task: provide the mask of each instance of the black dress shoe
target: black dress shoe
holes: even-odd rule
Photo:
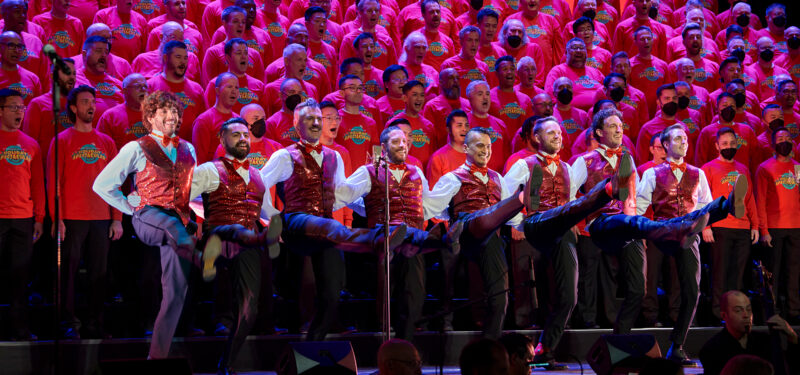
[[[21,332],[16,334],[12,337],[12,341],[36,341],[38,340],[38,336],[28,331],[24,332]]]
[[[532,361],[532,366],[545,369],[547,371],[564,371],[569,369],[567,365],[562,363],[556,362],[552,352],[546,352],[539,354],[535,355]]]
[[[686,354],[682,346],[678,346],[673,344],[670,348],[667,354],[666,358],[683,366],[688,367],[693,367],[697,364],[689,358]]]

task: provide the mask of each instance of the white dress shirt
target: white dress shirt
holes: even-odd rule
[[[337,186],[336,193],[337,205],[346,205],[361,216],[366,216],[364,200],[362,199],[372,190],[371,179],[366,165],[359,167],[359,168],[341,184]],[[430,192],[427,180],[420,167],[407,164],[407,168],[414,168],[421,179],[422,201],[422,207],[429,206]],[[405,171],[389,169],[390,174],[398,183],[402,181]],[[429,220],[432,216],[425,215],[424,220]],[[429,213],[426,209],[425,214]]]
[[[425,201],[425,217],[435,217],[442,220],[449,220],[450,218],[447,209],[452,198],[457,194],[461,187],[461,181],[452,172],[448,172],[439,179],[430,194],[430,200]],[[523,228],[522,221],[522,214],[519,213],[506,223],[520,230]],[[503,178],[500,178],[501,200],[508,198],[511,195]],[[481,180],[484,184],[488,183],[489,179],[487,175],[477,172],[472,173]],[[468,170],[468,165],[464,164],[459,167]]]
[[[503,178],[506,186],[514,187],[516,189],[518,186],[527,184],[530,178],[530,170],[527,163],[524,159],[519,159],[509,169]],[[557,171],[558,163],[552,162],[548,165],[544,167],[554,176]],[[565,172],[571,176],[571,169],[568,164],[565,163]],[[537,153],[536,156],[543,165],[545,160],[543,156]]]
[[[261,178],[267,191],[278,183],[286,181],[291,177],[294,170],[294,163],[287,149],[281,149],[272,154],[265,166],[261,170]],[[337,166],[334,175],[334,190],[345,181],[343,161],[339,153],[334,150],[330,150],[335,153]],[[265,194],[262,206],[262,218],[267,219],[281,212],[273,207],[271,199],[271,194]],[[313,150],[310,154],[320,167],[322,167],[323,155]],[[336,211],[344,206],[339,199],[336,199],[332,210]]]
[[[582,155],[576,159],[570,168],[570,201],[575,200],[577,192],[586,182],[588,178],[588,171],[586,167],[585,155]],[[601,144],[599,148],[592,151],[600,154],[612,167],[616,166],[619,158],[616,154],[608,157],[605,152],[607,146]],[[638,174],[635,164],[633,166],[633,171],[636,175],[636,181],[638,181]]]
[[[637,186],[637,193],[636,202],[638,215],[643,215],[651,204],[653,191],[656,187],[656,178],[654,168],[650,168],[643,173],[640,183]],[[706,177],[702,169],[698,168],[699,172],[699,181],[696,187],[692,193],[692,198],[696,203],[694,210],[701,209],[713,200]],[[672,171],[678,182],[682,181],[683,173],[679,168]]]
[[[134,193],[126,197],[119,188],[131,173],[138,173],[145,169],[147,161],[144,151],[138,142],[129,142],[119,150],[116,157],[110,161],[97,177],[93,185],[93,190],[110,205],[125,214],[132,215],[135,207],[140,205],[140,197]],[[170,142],[166,147],[161,144],[161,132],[154,130],[148,135],[155,139],[160,147],[173,163],[177,160],[177,150]],[[196,165],[196,155],[194,147],[187,142],[189,148]]]

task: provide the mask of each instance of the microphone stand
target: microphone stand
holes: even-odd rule
[[[391,332],[390,315],[390,294],[391,290],[390,275],[390,248],[389,244],[390,240],[390,197],[389,193],[390,175],[388,160],[382,156],[378,159],[383,159],[385,172],[385,224],[384,228],[385,232],[384,239],[384,270],[385,276],[383,310],[383,341],[389,341]]]

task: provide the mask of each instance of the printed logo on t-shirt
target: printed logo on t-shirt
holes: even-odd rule
[[[249,161],[251,166],[255,167],[256,169],[260,169],[266,164],[267,158],[264,156],[259,152],[254,152],[256,153],[251,153],[247,155],[248,161]]]
[[[249,48],[256,50],[260,54],[264,52],[264,46],[260,45],[258,41],[251,39],[247,40],[246,39],[246,43]]]
[[[700,56],[704,58],[711,54],[711,51],[703,47],[701,47],[700,52]]]
[[[424,131],[420,129],[410,131],[409,138],[413,146],[419,148],[423,147],[430,143],[430,138],[426,135]]]
[[[512,119],[516,119],[526,114],[525,110],[519,106],[518,102],[512,102],[507,104],[501,109],[500,114],[508,117]]]
[[[58,31],[48,38],[47,43],[56,45],[59,48],[67,48],[75,45],[75,41],[71,37],[67,31],[61,30],[63,31]]]
[[[87,144],[72,153],[72,160],[81,159],[84,163],[89,164],[93,164],[99,160],[106,160],[107,158],[106,154],[100,150],[93,144]]]
[[[373,56],[373,60],[378,58],[384,54],[388,53],[387,49],[384,46],[382,42],[376,40],[374,54]]]
[[[516,11],[519,10],[519,4],[520,0],[508,0],[507,3],[510,8]],[[489,5],[486,7],[491,7],[496,11],[497,11],[499,15],[500,13],[496,8],[495,10],[493,5]]]
[[[430,82],[428,80],[426,75],[421,73],[422,74],[418,74],[413,78],[416,80],[422,83],[426,89],[430,84]]]
[[[742,75],[742,79],[744,82],[746,87],[753,83],[754,81],[754,79],[747,74],[743,72]]]
[[[122,24],[112,31],[118,35],[125,39],[132,39],[136,37],[140,37],[141,33],[131,24]]]
[[[258,95],[249,90],[247,87],[239,87],[239,96],[237,100],[240,104],[246,105],[259,100]]]
[[[272,22],[263,29],[268,32],[271,36],[278,37],[280,37],[284,35],[284,30],[280,23],[276,22]]]
[[[137,138],[141,138],[143,136],[148,134],[149,132],[144,126],[142,122],[143,121],[138,121],[130,126],[130,127],[124,130],[125,135],[133,135]]]
[[[482,80],[486,80],[483,74],[480,70],[476,69],[471,69],[467,71],[466,71],[464,75],[460,78],[471,81]]]
[[[603,38],[595,31],[594,33],[594,37],[592,43],[594,46],[598,46],[602,43],[605,42],[605,39]]]
[[[402,108],[395,110],[393,113],[392,117],[396,116],[402,112],[403,112],[404,109]]]
[[[781,42],[776,42],[774,45],[775,49],[783,53],[788,53],[788,49],[787,46],[786,41],[779,41]]]
[[[360,126],[356,126],[351,129],[345,133],[344,138],[345,141],[351,141],[356,144],[360,145],[371,140],[370,135]]]
[[[363,105],[359,105],[359,112],[364,115],[372,119],[374,119],[372,113],[366,109]]]
[[[589,66],[599,70],[602,69],[603,64],[598,61],[597,60],[595,57],[591,57],[587,58],[585,63]]]
[[[198,53],[198,49],[187,37],[186,39],[185,37],[184,42],[187,46],[189,52],[196,54]]]
[[[110,83],[106,82],[101,82],[96,85],[95,89],[97,93],[103,96],[113,96],[117,91],[117,87]]]
[[[495,143],[497,140],[501,140],[503,139],[502,134],[496,132],[493,128],[489,127],[485,127],[487,128],[481,128],[483,129],[487,132],[489,133],[489,138],[490,136],[491,143]]]
[[[706,104],[696,96],[692,96],[690,97],[690,101],[689,108],[690,108],[694,110],[698,110],[703,107]]]
[[[452,7],[450,3],[446,0],[438,0],[438,2],[440,5],[440,6],[448,9],[452,9]]]
[[[20,82],[9,85],[8,88],[9,88],[20,93],[21,94],[23,99],[25,99],[29,96],[33,94],[32,90],[25,86]]]
[[[331,63],[329,59],[323,54],[319,53],[321,54],[318,54],[314,55],[312,59],[327,68],[331,67]]]
[[[720,182],[722,184],[726,185],[733,186],[737,178],[740,174],[738,171],[732,171],[723,176]]]
[[[310,81],[311,79],[318,78],[319,76],[319,74],[315,71],[312,69],[308,67],[306,67],[303,78],[304,81]]]
[[[576,81],[577,84],[585,88],[592,88],[599,84],[598,83],[598,82],[586,75],[579,77]]]
[[[160,6],[151,0],[142,0],[132,8],[145,15],[150,15],[160,10]]]
[[[377,81],[373,80],[369,80],[365,82],[364,81],[365,93],[369,96],[374,98],[377,97],[380,93],[380,89],[381,89]]]
[[[709,74],[706,72],[704,68],[696,68],[695,71],[695,80],[699,82],[704,82],[709,78]]]
[[[448,49],[438,41],[437,41],[430,43],[429,52],[432,54],[437,57],[439,57],[447,53],[448,53]]]
[[[27,61],[28,57],[31,56],[32,56],[36,57],[37,55],[32,51],[31,51],[26,48],[23,52],[19,59],[20,62],[24,62]]]
[[[10,164],[16,166],[23,164],[24,162],[32,160],[32,156],[18,145],[9,145],[0,155],[0,160],[4,160]]]
[[[281,135],[281,139],[290,139],[294,142],[298,142],[300,138],[296,130],[296,128],[292,127],[284,131]]]
[[[781,185],[786,189],[791,190],[795,188],[797,184],[796,183],[795,176],[790,172],[786,172],[781,175],[775,182],[775,186]]]
[[[748,142],[744,139],[746,138],[739,136],[741,137],[737,137],[737,149],[739,149],[744,146],[748,146]]]
[[[184,110],[190,106],[194,106],[197,104],[183,92],[182,92],[175,93],[176,97],[177,97],[179,102],[183,105]]]
[[[783,125],[788,129],[790,133],[792,138],[796,138],[800,132],[800,130],[797,123],[789,123],[791,124],[787,124]]]
[[[595,21],[599,22],[603,24],[607,24],[613,20],[613,18],[608,12],[604,10],[599,10],[601,11],[597,11],[595,19]]]
[[[648,67],[641,72],[640,71],[639,78],[645,78],[650,81],[653,82],[664,77],[663,73],[659,71],[654,67]]]
[[[681,121],[685,124],[688,129],[688,131],[691,135],[699,130],[697,125],[690,117],[682,120]]]
[[[67,110],[66,110],[59,112],[58,118],[58,122],[62,127],[63,129],[67,129],[72,127],[75,125],[70,121],[69,116]]]
[[[557,17],[561,16],[559,15],[561,14],[550,5],[546,5],[546,6],[541,7],[541,12],[557,18]]]
[[[581,132],[584,130],[574,119],[568,118],[569,119],[564,119],[561,123],[561,124],[564,128],[567,134],[573,134],[577,132]]]
[[[546,36],[548,32],[537,25],[531,25],[526,28],[526,33],[530,38],[535,39],[536,39],[542,36]]]
[[[635,109],[638,109],[638,103],[632,100],[629,96],[625,95],[622,100],[621,102],[627,104],[631,106]]]
[[[775,77],[774,75],[766,77],[764,80],[761,81],[761,87],[769,88],[770,89],[774,90],[775,86]]]
[[[379,17],[378,24],[384,27],[384,28],[388,28],[388,27],[390,24],[382,14],[380,14]]]
[[[483,62],[487,64],[489,68],[489,72],[495,72],[495,68],[496,60],[495,56],[491,55],[489,55],[483,59]]]
[[[335,45],[338,44],[338,38],[332,34],[331,34],[329,30],[326,29],[322,38],[323,41],[331,45]]]

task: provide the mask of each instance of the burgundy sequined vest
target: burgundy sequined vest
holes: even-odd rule
[[[255,229],[260,215],[265,189],[258,170],[254,167],[249,167],[249,183],[245,183],[245,181],[233,167],[232,163],[226,159],[222,158],[212,161],[219,174],[219,187],[208,195],[208,204],[206,216],[206,220],[212,228],[220,225],[239,224],[251,230]]]
[[[570,181],[569,177],[567,164],[561,161],[557,167],[555,175],[551,174],[547,167],[543,165],[536,155],[532,155],[524,159],[528,165],[529,170],[533,169],[533,165],[536,163],[542,164],[543,180],[540,189],[540,204],[537,211],[542,212],[557,207],[561,206],[569,202]]]
[[[617,165],[612,167],[606,158],[601,155],[602,149],[597,150],[601,152],[590,152],[584,155],[584,159],[587,172],[587,178],[584,184],[584,188],[586,192],[590,191],[595,186],[613,175],[618,167],[622,157],[617,156]],[[622,213],[623,207],[623,202],[612,199],[607,205],[597,212],[590,215],[585,219],[587,223],[599,216],[601,214],[617,214]]]
[[[697,202],[693,198],[693,193],[698,186],[700,169],[687,164],[687,168],[680,182],[678,182],[671,169],[669,163],[665,162],[657,166],[653,167],[655,173],[656,185],[652,195],[652,202],[653,216],[654,220],[666,220],[682,216],[694,211]]]
[[[424,217],[422,199],[422,179],[414,166],[407,166],[402,179],[399,183],[391,175],[389,180],[390,212],[390,224],[395,225],[404,224],[419,229],[424,229]],[[385,208],[386,202],[385,197],[386,191],[385,186],[386,168],[379,168],[376,176],[375,165],[367,165],[367,169],[371,180],[371,190],[364,198],[367,216],[368,226],[372,227],[385,223]]]
[[[466,168],[462,166],[451,172],[461,181],[461,187],[452,199],[451,210],[451,219],[457,218],[460,213],[471,213],[488,207],[497,203],[501,200],[501,178],[499,174],[492,170],[488,170],[488,182],[485,184],[477,177]]]
[[[332,218],[332,212],[335,196],[334,178],[336,171],[337,163],[335,151],[323,146],[322,154],[323,158],[321,168],[311,155],[305,151],[305,145],[297,143],[286,147],[293,163],[293,172],[290,178],[283,182],[283,197],[285,204],[284,212],[288,213],[301,212],[327,218]]]
[[[136,191],[142,200],[137,210],[145,206],[154,206],[176,211],[185,225],[189,220],[189,198],[195,162],[187,142],[180,140],[177,150],[177,156],[174,164],[160,147],[157,141],[150,136],[145,136],[137,140],[146,158],[145,169],[136,173]]]

